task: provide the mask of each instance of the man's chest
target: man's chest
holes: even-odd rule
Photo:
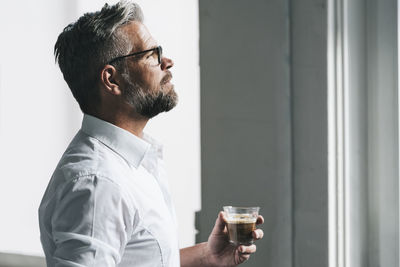
[[[132,257],[139,252],[141,258],[142,257],[151,259],[156,262],[164,263],[169,263],[164,266],[174,266],[179,260],[179,252],[177,236],[177,228],[174,208],[169,193],[163,172],[155,169],[151,173],[141,166],[134,171],[126,184],[129,193],[134,204],[135,210],[134,230],[125,252],[132,255],[126,257]]]

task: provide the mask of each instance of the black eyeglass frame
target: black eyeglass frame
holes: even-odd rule
[[[158,64],[161,64],[162,54],[162,47],[160,46],[158,46],[156,47],[142,51],[141,51],[126,55],[117,57],[108,62],[108,64],[111,64],[116,61],[127,57],[140,55],[143,54],[147,53],[151,51],[156,51],[158,56]]]

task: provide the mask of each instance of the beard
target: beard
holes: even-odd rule
[[[174,90],[173,85],[169,90],[165,88],[167,83],[172,77],[171,73],[167,71],[167,75],[162,79],[160,83],[160,87],[154,92],[147,90],[138,84],[133,81],[129,75],[123,75],[124,78],[127,85],[127,89],[123,91],[123,96],[125,101],[132,107],[136,113],[146,118],[150,119],[163,112],[167,112],[174,108],[177,104],[178,100],[178,96]]]

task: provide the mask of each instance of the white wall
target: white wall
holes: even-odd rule
[[[43,192],[60,157],[72,137],[80,127],[81,113],[62,77],[57,65],[54,64],[53,47],[58,35],[67,24],[75,20],[84,12],[96,10],[103,5],[103,1],[66,0],[62,1],[41,0],[35,1],[25,0],[21,1],[9,1],[0,8],[0,33],[2,37],[0,44],[0,227],[0,251],[41,255],[37,211]],[[165,144],[165,157],[169,169],[171,190],[176,204],[178,219],[180,226],[180,245],[185,246],[194,244],[194,211],[200,208],[200,147],[199,124],[199,78],[198,55],[198,12],[197,1],[169,1],[143,0],[138,2],[145,12],[145,23],[162,46],[166,55],[176,61],[173,70],[175,87],[180,97],[180,102],[176,109],[167,114],[163,114],[151,121],[146,130]]]

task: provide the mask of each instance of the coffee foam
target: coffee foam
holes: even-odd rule
[[[240,224],[247,223],[255,223],[257,218],[254,217],[250,214],[230,214],[227,219],[227,222],[230,223]]]

